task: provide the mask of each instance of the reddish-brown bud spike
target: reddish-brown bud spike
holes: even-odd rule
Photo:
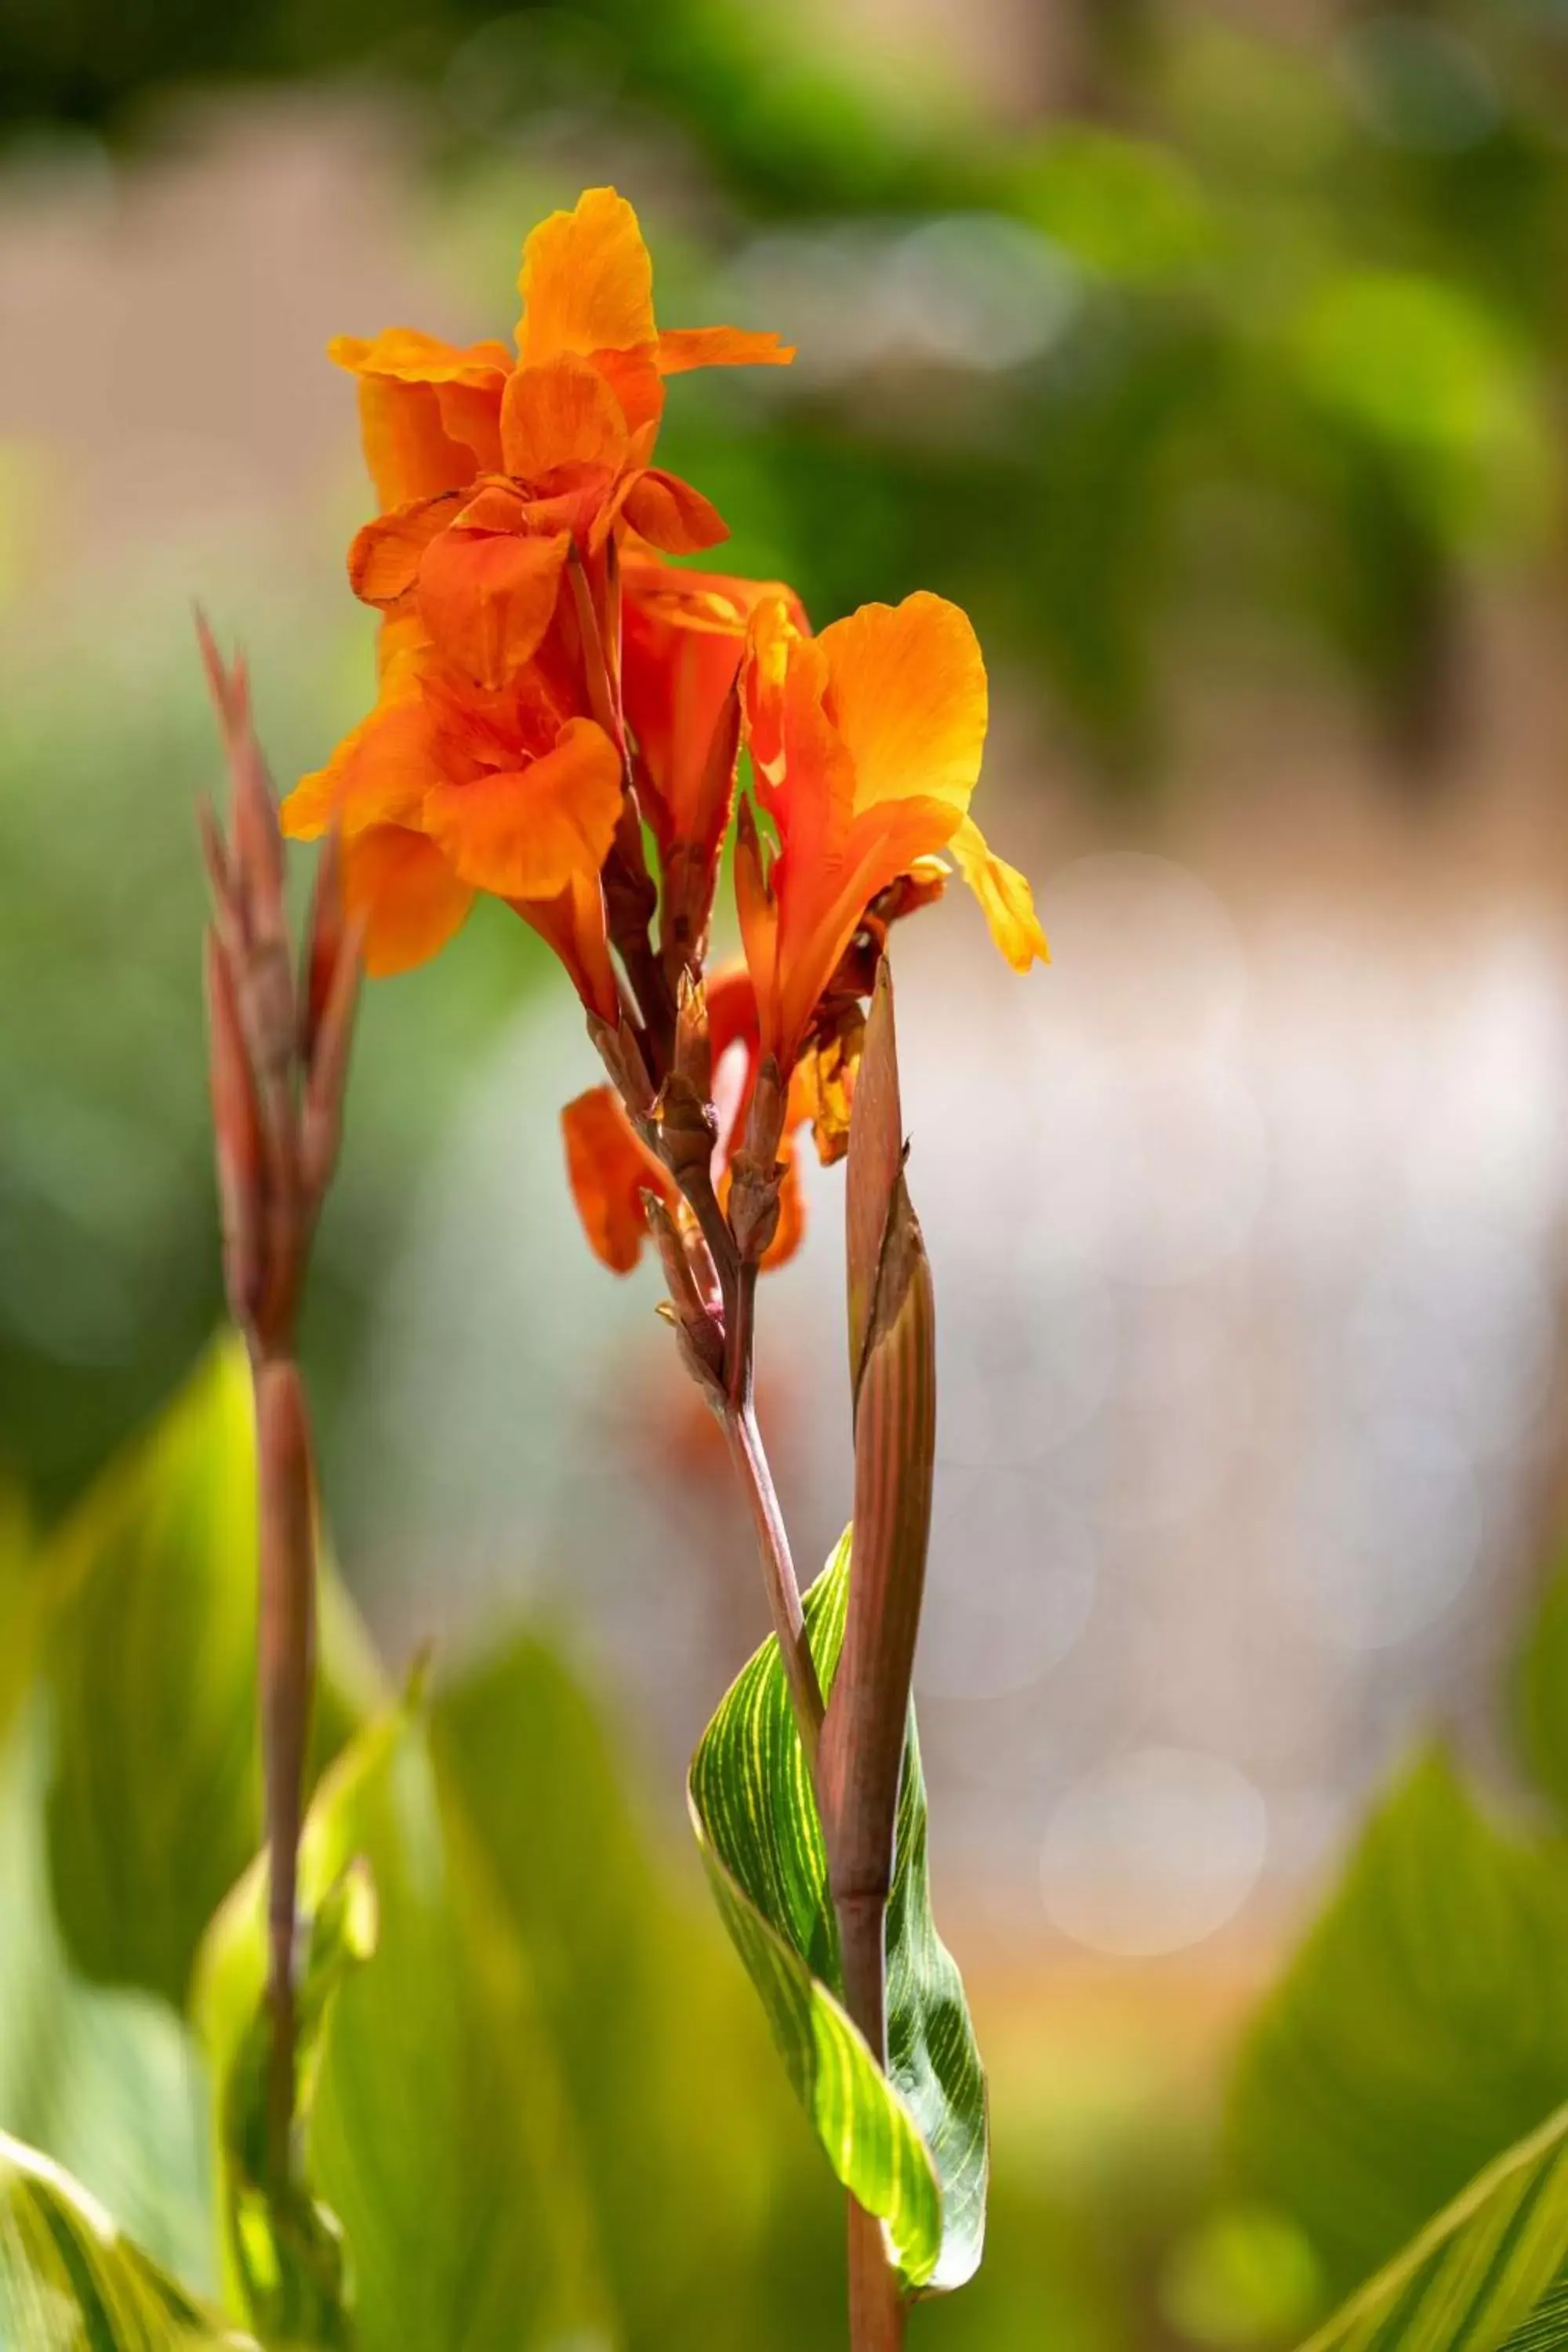
[[[240,875],[253,936],[263,940],[286,940],[287,929],[283,900],[284,853],[280,824],[261,752],[247,719],[237,727],[229,746],[234,856]]]
[[[323,838],[318,858],[311,896],[298,993],[300,1062],[308,1073],[313,1063],[319,1032],[341,960],[346,923],[342,889],[342,840],[341,824],[333,823]]]
[[[239,1016],[237,992],[225,946],[216,929],[208,929],[205,942],[205,976],[208,1024],[208,1063],[226,1285],[231,1316],[241,1329],[252,1331],[267,1284],[264,1152],[255,1088]]]
[[[363,928],[355,923],[341,936],[312,1047],[300,1116],[300,1171],[304,1193],[312,1212],[318,1208],[335,1168],[341,1146],[347,1074],[362,974]]]
[[[233,731],[234,710],[230,676],[205,614],[199,606],[195,609],[195,623],[202,661],[211,699],[218,717],[226,746]]]
[[[890,966],[884,957],[878,968],[857,1076],[850,1124],[846,1187],[847,1281],[852,1395],[858,1398],[866,1349],[868,1321],[894,1189],[905,1155]]]
[[[197,825],[216,927],[230,957],[237,958],[243,951],[246,935],[244,909],[238,895],[237,879],[216,814],[205,796],[199,796],[196,804]]]

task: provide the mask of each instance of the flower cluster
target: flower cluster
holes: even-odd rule
[[[940,895],[952,862],[976,893],[1002,952],[1020,971],[1046,950],[1026,881],[991,853],[969,814],[987,725],[985,667],[965,614],[933,594],[868,606],[814,635],[793,591],[680,564],[727,536],[709,500],[653,461],[668,377],[700,366],[787,363],[777,337],[721,327],[661,332],[655,321],[650,260],[631,205],[602,188],[540,225],[523,248],[516,353],[496,341],[459,349],[407,328],[335,341],[331,355],[357,378],[366,458],[381,509],[350,548],[350,584],[382,614],[376,707],[284,804],[287,831],[340,839],[345,898],[372,974],[402,971],[437,951],[482,891],[507,901],[550,942],[575,985],[610,1078],[563,1113],[569,1175],[592,1246],[617,1271],[634,1265],[651,1224],[697,1370],[721,1362],[743,1271],[787,1255],[799,1231],[791,1139],[809,1121],[824,1159],[842,1153],[868,992],[889,923]],[[743,749],[752,788],[736,820],[735,883],[744,963],[707,972],[709,929]]]

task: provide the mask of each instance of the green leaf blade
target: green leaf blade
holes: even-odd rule
[[[1311,2338],[1304,2352],[1493,2352],[1504,2346],[1511,2352],[1558,2352],[1568,2340],[1568,2107],[1484,2170],[1405,2251],[1375,2275]]]
[[[75,1965],[97,1983],[142,1988],[183,2009],[195,1954],[210,1916],[258,1850],[261,1831],[255,1691],[257,1575],[255,1444],[248,1371],[237,1340],[217,1342],[161,1419],[112,1464],[44,1556],[44,1654],[54,1714],[53,1769],[47,1803],[51,1884],[62,1934]],[[321,1578],[317,1762],[333,1754],[378,1698],[378,1677],[351,1604],[329,1570]]]
[[[1248,2030],[1232,2086],[1226,2131],[1230,2169],[1245,2190],[1289,2211],[1307,2231],[1332,2290],[1342,2294],[1387,2260],[1496,2156],[1523,2139],[1568,2094],[1568,1858],[1557,1844],[1512,1837],[1484,1816],[1442,1752],[1434,1749],[1401,1778],[1367,1823],[1334,1896]]]
[[[374,1958],[345,1973],[342,1939],[329,1935],[321,1954],[328,1971],[300,2007],[313,2036],[304,2055],[310,2119],[309,2197],[343,2230],[359,2352],[524,2352],[574,2343],[591,2352],[607,2344],[593,2231],[550,2047],[540,2030],[525,1964],[505,1928],[468,1830],[439,1785],[418,1705],[411,1702],[361,1732],[324,1778],[308,1815],[300,1847],[300,1907],[318,1919],[362,1872],[374,1886],[379,1935]],[[241,2212],[258,2222],[247,2137],[254,2129],[255,2096],[246,2097],[265,1981],[265,1881],[254,1865],[215,1921],[198,1968],[195,2010],[213,2069],[231,2225],[227,2254],[232,2289],[247,2292],[247,2258],[233,2238]],[[274,2246],[278,2261],[311,2260],[322,2248],[316,2233]],[[342,1924],[347,1943],[363,1954],[366,1937],[352,1932],[353,1895]]]
[[[118,2231],[108,2216],[58,2165],[0,2133],[0,2344],[21,2352],[258,2352],[250,2338],[229,2332]]]
[[[900,1792],[894,1885],[888,1918],[889,2075],[885,2077],[845,2010],[821,1827],[775,1643],[768,1641],[736,1678],[699,1746],[689,1776],[689,1811],[720,1912],[762,2001],[790,2081],[840,2182],[885,2224],[894,2261],[912,2291],[947,2292],[972,2277],[983,2252],[987,2159],[985,2083],[957,1969],[937,1935],[931,1912],[926,1853],[926,1802],[912,1712]],[[823,1687],[829,1690],[844,1633],[851,1544],[847,1532],[804,1604]]]

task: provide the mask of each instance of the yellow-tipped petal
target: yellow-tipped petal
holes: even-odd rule
[[[943,801],[963,812],[978,776],[987,727],[988,698],[984,663],[973,625],[961,608],[928,592],[916,592],[896,607],[872,603],[824,629],[816,640],[828,667],[830,714],[854,761],[856,814],[889,800],[921,798]]]
[[[1022,873],[994,855],[973,820],[964,817],[947,844],[958,864],[963,878],[977,898],[996,946],[1015,971],[1026,972],[1035,961],[1049,962],[1048,945],[1035,909],[1030,886]]]

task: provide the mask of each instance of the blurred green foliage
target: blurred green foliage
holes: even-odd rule
[[[256,2202],[264,1897],[248,1780],[212,1759],[216,1712],[247,1737],[251,1705],[232,1655],[255,1611],[253,1548],[210,1497],[250,1487],[237,1367],[226,1348],[211,1357],[51,1543],[0,1550],[0,1627],[32,1631],[0,1652],[16,1668],[0,1760],[0,2126],[66,2167],[153,2260],[276,2342],[279,2317],[309,2309],[300,2286],[331,2276],[329,2213],[342,2224],[358,2294],[361,2352],[521,2352],[568,2339],[637,2352],[830,2342],[842,2319],[842,2202],[780,2074],[760,2011],[689,1865],[651,1837],[597,1710],[544,1639],[518,1633],[390,1706],[341,1595],[324,1642],[339,1696],[329,1714],[348,1742],[318,1784],[301,1854],[301,1897],[313,1911],[302,2006],[310,2110],[309,2191],[285,2228],[261,2228]],[[1194,2215],[1201,2187],[1183,2137],[1151,2141],[1147,2103],[1109,2159],[1042,2161],[1016,2137],[998,2174],[994,2256],[973,2286],[920,2315],[932,2351],[1024,2352],[1045,2320],[1067,2352],[1112,2352],[1137,2340],[1142,2308],[1124,2267],[1127,2244],[1162,2246]],[[188,2011],[181,1999],[192,1923],[223,1855],[240,1853],[239,1875],[202,1940]],[[83,1648],[122,1685],[116,1703],[84,1708],[74,1693]],[[157,1692],[139,1713],[148,1659],[180,1661],[184,1705]]]
[[[331,2334],[300,2283],[333,2296],[339,2222],[357,2288],[362,2352],[521,2352],[569,2339],[638,2351],[827,2340],[842,2290],[839,2202],[774,2065],[749,1988],[691,1880],[647,1833],[595,1708],[546,1641],[518,1634],[390,1706],[342,1597],[332,1602],[340,1754],[318,1784],[302,1851],[301,1893],[311,1916],[302,2005],[310,2168],[285,2227],[258,2206],[264,1928],[261,1864],[248,1862],[205,1935],[188,2016],[176,1995],[190,1929],[149,1940],[147,1924],[183,1917],[210,1877],[192,1833],[217,1851],[200,1761],[205,1718],[74,1704],[69,1651],[96,1645],[120,1664],[179,1654],[190,1700],[253,1607],[248,1546],[200,1497],[247,1484],[232,1359],[221,1352],[42,1551],[15,1525],[0,1557],[8,1706],[0,1771],[0,2128],[61,2164],[114,2214],[143,2253],[273,2343]],[[1568,2339],[1568,2204],[1562,2187],[1568,1852],[1558,1831],[1499,1829],[1436,1751],[1407,1770],[1373,1817],[1329,1906],[1249,2032],[1235,2083],[1223,2169],[1197,2134],[1144,2103],[1121,2139],[1085,2137],[1053,2072],[1047,2135],[1003,2084],[991,2252],[974,2285],[919,2315],[929,2345],[1011,2352],[1048,2338],[1077,2352],[1115,2352],[1152,2340],[1232,2352],[1279,2352],[1334,2292],[1361,2291],[1317,2342],[1488,2352],[1507,2338],[1550,2352]],[[67,2185],[0,2149],[0,2295],[35,2259],[39,2198],[62,2200],[47,2242],[92,2219]],[[1568,1698],[1567,1570],[1548,1597],[1528,1655],[1522,1728]],[[224,1670],[214,1685],[239,1721],[247,1704]],[[68,1758],[70,1806],[49,1801]],[[100,2260],[84,2245],[73,2294]]]
[[[1226,2132],[1227,2174],[1246,2198],[1261,2201],[1302,2231],[1331,2289],[1343,2295],[1388,2262],[1492,2162],[1542,2130],[1539,2176],[1521,2174],[1501,2193],[1510,2216],[1470,2262],[1484,2288],[1489,2262],[1502,2278],[1513,2247],[1540,2229],[1562,2236],[1546,2274],[1568,2278],[1568,2206],[1557,2216],[1562,2114],[1568,2093],[1568,1865],[1558,1742],[1568,1699],[1568,1562],[1549,1582],[1517,1676],[1513,1718],[1519,1747],[1549,1804],[1524,1824],[1500,1822],[1444,1750],[1433,1748],[1405,1770],[1372,1815],[1326,1908],[1249,2029],[1232,2085]],[[1387,2311],[1401,2307],[1414,2343],[1426,2323],[1415,2309],[1428,2286],[1439,2299],[1460,2292],[1434,2270],[1424,2284],[1410,2273],[1389,2284]]]

